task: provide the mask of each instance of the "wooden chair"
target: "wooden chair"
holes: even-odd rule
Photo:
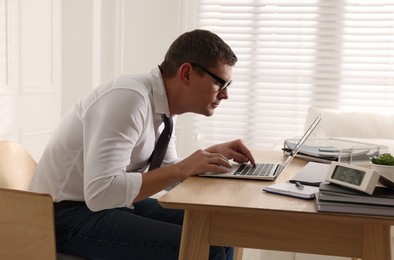
[[[40,194],[26,191],[36,167],[36,163],[30,155],[22,146],[17,143],[8,141],[0,141],[0,246],[0,259],[56,259],[55,233],[54,229],[53,212],[53,205],[51,196],[47,194]]]
[[[28,190],[30,183],[32,177],[35,171],[36,167],[36,163],[26,149],[19,144],[15,142],[9,141],[0,141],[0,187],[4,188],[22,190]]]
[[[11,259],[16,260],[21,259],[35,259],[39,260],[46,259],[83,259],[79,257],[65,254],[57,254],[56,250],[54,220],[53,201],[50,195],[31,192],[27,191],[32,177],[35,171],[37,164],[25,148],[16,142],[8,141],[0,141],[0,259]]]
[[[55,233],[54,231],[52,198],[48,195],[16,190],[0,188],[0,259],[56,259]]]

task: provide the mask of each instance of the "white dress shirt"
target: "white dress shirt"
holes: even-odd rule
[[[93,90],[90,94],[80,100],[65,116],[53,134],[40,160],[31,184],[31,190],[50,194],[55,202],[64,200],[85,201],[90,209],[94,211],[118,207],[132,207],[132,202],[139,192],[142,184],[142,173],[146,167],[156,141],[162,129],[162,114],[170,115],[165,88],[159,68],[155,68],[149,73],[138,75],[124,75],[101,85]],[[170,164],[177,161],[177,155],[175,147],[175,134],[173,133],[163,164]]]

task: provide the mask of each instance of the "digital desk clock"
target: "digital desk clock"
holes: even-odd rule
[[[326,181],[342,186],[353,189],[358,190],[370,194],[372,194],[379,180],[380,176],[377,172],[375,172],[371,169],[366,168],[348,164],[336,162],[332,162],[326,176]]]

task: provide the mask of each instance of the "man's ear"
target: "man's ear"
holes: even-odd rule
[[[184,84],[188,85],[190,80],[190,76],[192,68],[192,67],[190,63],[184,63],[180,66],[179,71],[179,77],[180,79],[183,83]]]

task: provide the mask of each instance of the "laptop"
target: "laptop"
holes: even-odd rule
[[[267,180],[271,181],[276,179],[279,175],[292,160],[299,151],[302,146],[318,124],[321,120],[321,115],[318,115],[311,125],[300,139],[285,161],[281,164],[273,163],[258,163],[254,168],[250,163],[246,164],[236,164],[226,173],[216,173],[208,172],[199,175],[205,177],[228,178],[255,179],[256,180]]]

